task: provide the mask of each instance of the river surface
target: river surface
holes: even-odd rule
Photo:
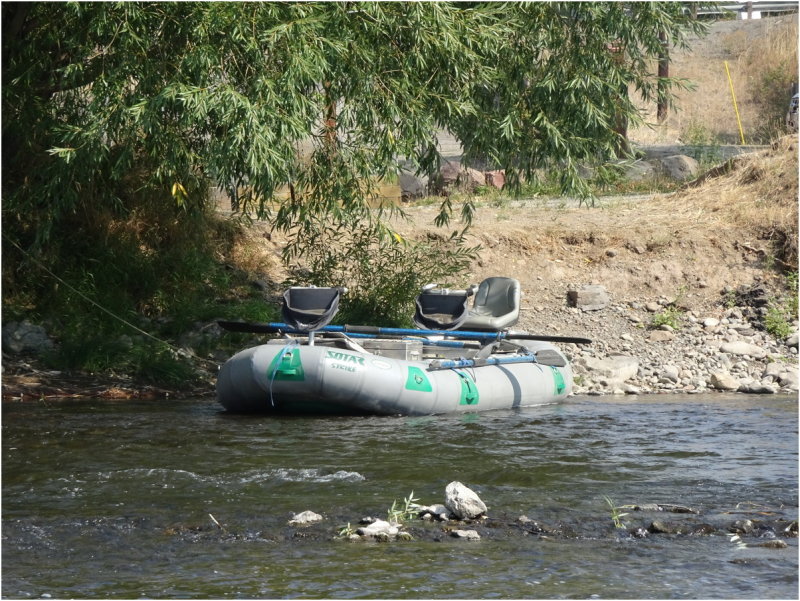
[[[798,590],[798,540],[783,530],[798,514],[798,399],[784,396],[666,395],[643,397],[575,397],[561,404],[456,416],[408,417],[251,417],[227,415],[211,399],[159,402],[116,402],[4,403],[2,427],[2,593],[5,598],[568,598],[651,598],[797,599]],[[477,529],[480,542],[452,538],[441,523],[409,525],[414,540],[383,543],[336,540],[342,527],[368,515],[384,518],[393,501],[412,495],[425,504],[443,503],[446,484],[457,479],[476,491],[489,507],[487,522],[458,527]],[[641,539],[627,531],[649,525],[655,520],[712,525],[711,534],[651,534]],[[625,529],[615,528],[606,496],[616,505],[681,504],[701,512],[696,514],[620,510]],[[321,513],[325,521],[306,528],[288,526],[291,515],[306,510]],[[731,523],[750,518],[756,528],[737,541],[726,535]],[[548,528],[547,535],[517,521],[521,514]],[[784,549],[757,546],[777,538],[789,544]]]

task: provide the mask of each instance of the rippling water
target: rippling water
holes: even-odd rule
[[[221,413],[213,400],[148,403],[83,402],[3,404],[2,593],[4,597],[174,598],[797,598],[798,589],[797,541],[780,529],[798,516],[798,406],[795,397],[671,396],[573,399],[558,405],[457,416],[281,418],[232,416]],[[413,493],[422,503],[442,503],[446,484],[457,479],[474,489],[489,506],[490,524],[481,527],[482,541],[466,542],[447,537],[440,524],[414,525],[412,542],[354,543],[333,540],[341,526],[367,515],[384,517],[392,502]],[[613,527],[605,496],[623,504],[672,503],[699,509],[700,516],[630,512],[623,519],[628,527],[646,526],[654,519],[711,523],[717,530],[708,536],[658,534],[636,539]],[[748,518],[763,526],[737,546],[724,532],[730,523]],[[326,521],[305,530],[286,525],[292,514],[308,509],[324,515]],[[526,535],[516,518],[523,514],[558,530],[553,536]],[[773,536],[788,542],[788,549],[756,547]]]

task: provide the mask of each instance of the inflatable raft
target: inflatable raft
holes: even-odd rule
[[[544,337],[493,331],[400,330],[396,329],[322,325],[335,313],[338,300],[336,289],[303,289],[286,291],[283,317],[288,323],[266,324],[242,324],[238,322],[220,322],[227,330],[281,332],[285,337],[238,352],[221,367],[217,383],[217,399],[227,411],[239,413],[281,413],[415,415],[481,411],[553,403],[564,399],[571,393],[573,380],[569,363],[561,351]],[[416,321],[420,325],[420,314],[449,319],[454,315],[452,294],[439,294],[449,309],[418,302]],[[480,316],[472,313],[473,325],[480,325]],[[497,315],[485,315],[486,320],[497,321]],[[317,297],[309,301],[306,295],[309,290]],[[305,299],[298,308],[297,298]],[[564,340],[589,342],[581,339]]]

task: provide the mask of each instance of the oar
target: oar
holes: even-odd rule
[[[582,344],[590,344],[591,340],[586,338],[538,335],[510,332],[486,332],[455,330],[434,330],[380,327],[374,326],[328,325],[318,331],[341,332],[349,334],[368,334],[378,336],[444,336],[474,340],[487,341],[509,339],[532,340],[554,342]],[[218,321],[219,325],[224,329],[237,332],[260,333],[273,333],[280,332],[298,334],[307,333],[293,329],[286,324],[273,322],[260,324],[256,323],[225,321]]]
[[[465,340],[434,340],[422,339],[418,336],[389,336],[387,335],[383,338],[402,340],[418,340],[426,346],[433,346],[451,348],[478,348],[481,343],[479,341]],[[267,327],[270,324],[257,324],[241,322],[225,321],[219,321],[218,324],[224,329],[229,331],[251,333],[276,333],[278,330]],[[374,334],[365,334],[348,332],[347,336],[358,339],[376,339],[378,336]],[[299,333],[299,331],[281,328],[280,331],[288,333]],[[320,332],[337,333],[343,333],[336,330],[331,330],[323,328]]]
[[[479,367],[489,365],[496,365],[516,363],[536,363],[536,357],[532,354],[522,355],[504,357],[491,357],[472,359],[442,360],[434,360],[429,363],[428,370],[473,367]]]
[[[386,335],[381,337],[382,339],[419,341],[425,346],[434,346],[452,348],[479,348],[481,344],[480,341],[468,340],[434,340],[424,339],[418,336],[390,336]],[[348,337],[358,339],[375,339],[379,336],[372,334],[363,334],[350,332],[344,335]],[[328,333],[333,334],[338,332],[329,331]],[[325,333],[324,329],[321,333]]]

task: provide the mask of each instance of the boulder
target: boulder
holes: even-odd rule
[[[584,311],[594,311],[606,308],[610,303],[610,297],[605,287],[601,285],[587,285],[578,290],[569,290],[567,294],[568,305],[572,307],[576,307]]]
[[[691,157],[684,155],[672,155],[660,159],[659,164],[659,171],[672,179],[679,181],[684,181],[695,178],[699,172],[699,165],[698,161]]]
[[[736,355],[746,356],[750,356],[754,358],[762,358],[766,356],[766,351],[759,346],[742,341],[735,341],[722,343],[719,348],[720,352]]]
[[[789,371],[783,372],[779,375],[779,383],[783,388],[787,388],[794,391],[798,391],[800,388],[799,381],[800,377],[796,370]]]
[[[54,345],[43,327],[32,324],[27,321],[17,322],[13,321],[3,324],[2,331],[2,343],[3,351],[14,354],[27,353],[42,353],[53,349]]]
[[[495,170],[484,172],[485,184],[492,187],[498,189],[503,189],[505,182],[505,170]]]
[[[778,391],[774,386],[757,382],[748,382],[740,385],[738,389],[739,392],[754,394],[774,394]]]
[[[631,181],[639,181],[646,180],[653,177],[656,171],[651,163],[644,161],[637,161],[628,165],[624,168],[623,175],[624,179]]]
[[[680,370],[677,366],[671,365],[665,365],[662,369],[660,375],[664,380],[675,383],[679,382],[680,376]]]
[[[785,371],[783,363],[773,362],[769,362],[765,368],[762,377],[770,377],[777,378]]]
[[[406,202],[427,196],[428,182],[428,178],[423,176],[418,176],[409,172],[401,171],[399,175],[399,186],[401,190],[401,201]]]
[[[713,388],[720,390],[734,391],[739,389],[740,383],[736,377],[726,372],[715,372],[710,375],[708,383]]]
[[[591,357],[585,358],[585,364],[587,371],[592,372],[593,378],[601,377],[607,379],[612,384],[620,384],[627,380],[635,377],[638,373],[639,361],[633,357],[621,355],[617,355],[602,359]]]
[[[463,167],[459,162],[452,162],[444,165],[436,175],[432,179],[430,183],[431,192],[438,195],[447,196],[458,190],[462,191],[471,192],[478,186],[486,183],[483,173],[471,168]]]
[[[459,519],[472,519],[486,513],[487,507],[475,492],[460,482],[454,481],[447,485],[445,492],[445,506]]]

